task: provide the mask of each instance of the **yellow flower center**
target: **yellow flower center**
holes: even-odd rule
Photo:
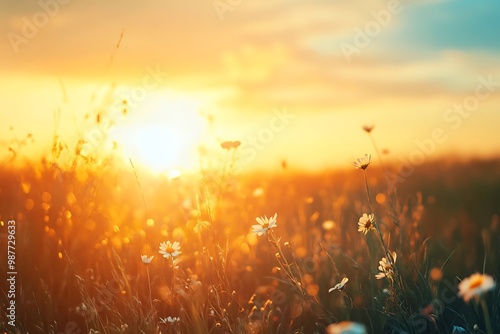
[[[266,223],[262,224],[262,228],[264,229],[268,229],[269,227],[269,222],[264,222]]]
[[[174,253],[175,251],[175,249],[174,249],[170,246],[166,248],[165,252],[169,253],[170,254]]]
[[[368,219],[365,224],[365,228],[368,229],[370,229],[372,225],[372,223],[370,219]]]
[[[472,280],[470,285],[470,289],[474,289],[479,287],[481,286],[483,282],[483,278],[480,276],[478,277],[477,277],[473,280]]]

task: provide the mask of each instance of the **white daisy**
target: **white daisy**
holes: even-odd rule
[[[334,287],[330,288],[328,292],[331,292],[337,290],[342,290],[345,286],[349,280],[347,277],[344,277],[341,281],[341,282],[336,284]]]
[[[174,258],[180,255],[181,254],[180,247],[180,243],[178,242],[170,243],[172,242],[168,241],[166,242],[162,242],[160,245],[160,249],[159,253],[163,255],[163,257],[167,259],[171,257]]]
[[[147,257],[149,256],[146,255],[141,255],[141,259],[144,264],[150,264],[154,257],[154,256]]]
[[[374,214],[369,215],[365,213],[362,217],[359,218],[358,225],[358,231],[363,233],[366,235],[370,230],[374,230],[375,229],[374,222],[375,222],[374,218]]]
[[[380,262],[379,260],[379,266],[378,268],[380,272],[375,276],[377,279],[381,279],[385,277],[389,278],[390,279],[392,278],[394,273],[394,269],[393,265],[396,261],[397,255],[395,252],[392,252],[392,256],[393,263],[391,263],[392,261],[390,261],[385,257],[384,256]]]
[[[357,159],[357,160],[353,162],[353,164],[356,169],[360,169],[365,170],[371,162],[370,163],[371,157],[371,155],[365,154],[365,156]]]
[[[461,281],[458,286],[459,290],[459,294],[464,300],[466,302],[473,298],[477,299],[486,292],[495,288],[496,284],[492,276],[476,273]]]
[[[266,233],[268,230],[273,228],[277,226],[276,219],[277,221],[277,213],[275,213],[275,214],[272,218],[267,218],[267,216],[263,217],[257,217],[256,220],[259,224],[253,225],[252,228],[252,232],[257,235],[260,236]]]

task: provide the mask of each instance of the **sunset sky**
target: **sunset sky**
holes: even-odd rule
[[[388,160],[410,159],[416,150],[425,151],[425,159],[435,159],[448,154],[484,156],[500,153],[500,91],[500,2],[491,0],[367,1],[354,0],[268,1],[257,0],[183,1],[50,0],[28,1],[0,0],[0,107],[0,153],[5,153],[11,140],[32,133],[36,143],[24,149],[24,155],[33,156],[49,152],[54,129],[55,110],[62,112],[58,132],[69,141],[75,133],[92,138],[92,130],[85,127],[83,114],[102,109],[113,117],[124,98],[130,103],[128,117],[116,116],[117,124],[106,134],[121,144],[127,157],[146,165],[153,156],[161,155],[160,168],[191,167],[196,166],[196,147],[211,137],[212,141],[241,140],[240,159],[245,166],[277,168],[281,159],[286,159],[290,167],[312,170],[346,165],[365,153],[375,154],[368,136],[360,129],[364,125],[376,125],[373,134],[381,149],[389,150]],[[214,118],[212,123],[207,121],[206,114]]]

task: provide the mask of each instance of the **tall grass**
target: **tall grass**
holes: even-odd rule
[[[486,333],[489,319],[494,333],[500,331],[498,287],[483,298],[489,314],[459,297],[457,287],[461,279],[475,272],[499,276],[499,248],[498,205],[500,178],[499,161],[462,165],[424,165],[398,189],[387,190],[382,170],[375,162],[360,172],[353,168],[331,173],[294,175],[287,172],[277,175],[239,175],[234,172],[238,157],[238,144],[221,145],[219,164],[205,164],[198,175],[184,175],[177,179],[150,175],[117,161],[112,151],[101,152],[98,145],[91,150],[83,138],[72,150],[55,135],[52,153],[37,164],[20,168],[4,166],[1,173],[0,211],[2,220],[15,219],[17,223],[18,307],[17,330],[8,326],[3,316],[0,325],[6,332],[25,333],[325,333],[330,324],[345,321],[361,323],[372,333]],[[257,217],[272,217],[276,212],[278,224],[259,237],[251,231]],[[180,242],[182,254],[166,259],[159,253],[159,244],[165,241]],[[374,215],[374,228],[365,234],[358,231],[358,220],[365,213]],[[392,270],[380,279],[376,278],[383,257]],[[328,292],[344,278],[349,278],[344,287]],[[141,262],[141,255],[155,256],[149,265]],[[436,179],[436,166],[443,173]],[[103,114],[94,121],[103,122]],[[2,297],[1,309],[7,307]]]

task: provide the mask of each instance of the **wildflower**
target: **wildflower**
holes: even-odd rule
[[[359,218],[358,225],[358,231],[363,233],[366,235],[370,230],[374,230],[375,229],[374,222],[374,214],[367,215],[369,214],[364,213],[362,217]]]
[[[380,262],[379,260],[379,266],[378,268],[380,272],[376,276],[377,279],[381,279],[385,277],[391,279],[394,273],[394,268],[393,266],[396,262],[397,254],[394,252],[392,252],[392,261],[390,261],[385,257],[384,256]]]
[[[342,321],[342,322],[334,324],[329,325],[326,329],[327,334],[367,334],[367,331],[365,326],[361,324],[353,322],[347,321]]]
[[[443,273],[441,269],[437,268],[433,268],[430,272],[429,274],[431,279],[436,282],[437,282],[441,281],[443,277]]]
[[[256,198],[262,197],[265,193],[265,192],[264,188],[260,187],[257,188],[253,190],[255,191],[252,192],[252,196]]]
[[[288,164],[286,160],[282,160],[281,163],[281,167],[284,169],[282,170],[286,170],[288,165]]]
[[[464,301],[467,302],[473,297],[477,299],[486,292],[495,288],[496,284],[492,276],[476,273],[461,281],[458,286],[459,290],[459,296],[463,297]]]
[[[436,316],[436,310],[433,304],[427,304],[421,311],[421,315],[425,316],[426,317],[431,317],[431,318]]]
[[[277,218],[277,212],[273,217],[269,218],[266,217],[268,216],[262,217],[257,217],[256,220],[259,224],[253,225],[252,228],[252,232],[257,235],[260,236],[266,233],[268,230],[273,228],[277,226],[276,220]]]
[[[180,170],[174,169],[168,172],[168,178],[170,181],[174,181],[179,180],[182,174]]]
[[[365,125],[361,128],[366,132],[369,133],[373,130],[374,126],[373,125],[367,126],[369,125]]]
[[[322,223],[322,227],[325,231],[329,231],[335,228],[336,225],[334,221],[330,220],[327,220]]]
[[[88,308],[87,308],[86,304],[82,303],[76,307],[76,313],[77,313],[82,316],[87,316],[87,312]]]
[[[371,155],[365,154],[365,156],[357,159],[357,160],[353,162],[353,164],[356,169],[360,169],[365,170],[371,162],[370,163],[371,157]]]
[[[241,142],[239,141],[226,141],[222,143],[221,142],[221,147],[224,149],[228,150],[232,148],[236,148],[235,149],[241,145]]]
[[[180,322],[180,317],[173,317],[169,316],[166,318],[161,318],[160,316],[160,323],[165,324],[174,324],[176,322]]]
[[[349,280],[347,277],[344,277],[341,281],[341,282],[336,284],[333,288],[330,288],[328,292],[333,292],[331,291],[339,290],[339,291],[343,289]]]
[[[168,259],[168,258],[172,257],[172,258],[176,257],[181,254],[179,242],[176,242],[172,243],[169,241],[160,244],[160,249],[159,253],[163,255],[163,257]]]
[[[149,256],[146,255],[141,255],[141,259],[144,264],[150,264],[154,257],[154,256],[147,257]]]
[[[457,326],[454,325],[452,329],[452,334],[456,334],[467,333],[467,332],[463,327]]]

